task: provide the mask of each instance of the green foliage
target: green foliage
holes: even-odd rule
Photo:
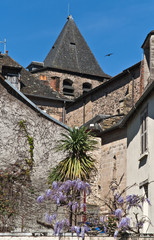
[[[107,220],[107,232],[109,236],[113,236],[117,228],[117,218],[116,220],[115,216],[109,216]]]
[[[29,149],[30,157],[29,159],[25,159],[26,163],[30,169],[30,170],[32,169],[34,160],[33,155],[34,155],[33,152],[34,146],[34,142],[33,137],[29,136],[26,126],[26,122],[25,120],[21,120],[19,123],[20,128],[23,129],[27,139],[29,145]],[[29,170],[27,168],[27,174],[29,174]]]
[[[95,162],[88,152],[94,150],[96,147],[97,141],[94,140],[91,134],[91,132],[86,130],[87,129],[83,127],[81,128],[76,128],[70,129],[68,135],[64,134],[62,134],[62,138],[58,143],[58,145],[56,149],[58,151],[62,151],[67,154],[66,155],[66,156],[51,172],[48,179],[50,184],[54,181],[64,181],[68,179],[72,179],[71,180],[79,178],[84,181],[88,179],[92,170],[95,169]]]

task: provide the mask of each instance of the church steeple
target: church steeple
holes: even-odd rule
[[[74,21],[72,15],[68,16],[67,21],[56,41],[47,56],[44,61],[44,67],[49,67],[78,73],[98,76],[105,77],[109,77],[108,75],[104,73],[98,63],[79,30]]]

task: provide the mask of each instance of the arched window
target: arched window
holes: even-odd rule
[[[92,88],[92,84],[91,84],[87,82],[85,83],[83,83],[83,94],[84,94],[91,90]]]
[[[72,86],[73,82],[69,79],[65,79],[63,82],[63,94],[65,95],[74,96],[74,88]]]

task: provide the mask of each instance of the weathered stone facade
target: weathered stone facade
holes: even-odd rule
[[[42,110],[48,114],[52,117],[59,121],[64,123],[65,121],[65,107],[66,103],[65,100],[57,99],[56,98],[54,99],[39,97],[31,96],[28,98],[33,102]]]
[[[24,194],[23,199],[25,200],[19,203],[20,210],[13,223],[13,231],[15,227],[17,231],[21,231],[22,227],[24,231],[30,231],[32,227],[34,231],[40,231],[41,227],[36,224],[36,220],[39,219],[41,220],[46,210],[45,209],[52,207],[44,205],[40,208],[35,199],[48,188],[47,183],[47,178],[51,168],[55,166],[59,161],[63,159],[64,153],[56,153],[55,149],[57,141],[61,139],[61,133],[67,132],[67,127],[43,114],[36,108],[24,98],[10,87],[7,83],[2,80],[0,86],[0,94],[1,92],[0,101],[0,133],[0,159],[1,169],[5,169],[10,165],[12,165],[17,162],[25,161],[26,158],[28,158],[29,151],[26,138],[24,133],[19,126],[19,122],[23,120],[26,121],[26,127],[29,135],[33,137],[34,141],[34,165],[30,176],[31,182],[31,186],[34,191],[31,195],[30,189],[24,189]]]
[[[110,185],[112,180],[117,180],[117,183],[118,182],[124,173],[124,177],[120,187],[121,190],[125,188],[126,186],[126,160],[127,143],[126,132],[126,128],[123,129],[119,129],[104,133],[102,136],[102,140],[101,155],[100,164],[98,174],[98,195],[100,199],[104,199],[107,194],[108,194]],[[101,211],[105,212],[106,211],[107,213],[107,209],[104,205],[103,207],[101,200],[99,203],[101,207]]]
[[[0,138],[0,158],[1,170],[8,169],[9,166],[24,164],[26,158],[28,160],[29,152],[29,148],[25,134],[21,129],[19,125],[20,121],[25,121],[25,125],[28,133],[34,139],[34,163],[30,177],[30,187],[23,186],[18,201],[17,199],[19,209],[10,223],[13,231],[44,231],[44,227],[37,224],[37,220],[44,222],[44,215],[49,209],[52,213],[55,206],[49,203],[41,204],[41,207],[36,201],[37,197],[48,189],[47,178],[52,168],[58,164],[63,158],[64,154],[55,151],[56,144],[61,138],[61,133],[67,133],[68,127],[48,116],[39,109],[23,95],[19,91],[12,89],[12,86],[3,80],[1,80],[0,89],[1,94],[0,103],[1,112],[0,113],[0,129],[1,133]],[[98,195],[98,176],[95,171],[91,177],[90,181],[92,189],[92,194],[88,200],[88,204],[95,205],[97,205],[97,202],[94,204],[94,199],[97,199]],[[101,139],[98,139],[98,144],[96,150],[91,153],[96,161],[96,168],[100,167],[99,166],[101,154]]]
[[[72,99],[77,98],[83,94],[83,85],[84,83],[88,83],[91,85],[91,89],[92,89],[100,85],[105,79],[102,77],[86,76],[83,73],[82,77],[80,74],[74,73],[73,72],[67,73],[63,71],[44,70],[42,71],[35,72],[32,74],[40,80],[42,75],[46,80],[42,80],[44,83],[45,84],[49,86],[54,90],[59,92],[60,94],[64,95],[63,92],[63,87],[64,89],[63,82],[65,80],[70,80],[72,83],[72,87],[74,91],[73,95],[72,96],[66,95],[69,99]]]
[[[79,98],[74,103],[67,107],[66,112],[67,113],[66,118],[66,123],[70,126],[80,126],[96,116],[96,115],[101,114],[108,115],[127,114],[134,104],[140,97],[140,64],[138,64],[128,71],[126,71],[109,80],[86,95]]]

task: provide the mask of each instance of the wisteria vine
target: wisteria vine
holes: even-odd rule
[[[144,196],[140,196],[133,194],[125,197],[121,196],[126,192],[119,193],[115,188],[112,192],[113,196],[105,200],[106,206],[110,209],[109,213],[105,216],[100,217],[100,221],[97,223],[98,227],[97,228],[93,228],[92,224],[82,222],[78,223],[77,219],[76,219],[78,215],[84,214],[83,208],[85,207],[85,203],[82,202],[83,192],[89,195],[91,191],[89,183],[77,179],[72,181],[68,180],[64,182],[53,182],[52,188],[47,190],[46,192],[37,198],[37,202],[41,203],[47,200],[51,200],[58,207],[65,206],[66,209],[69,216],[69,221],[67,218],[59,219],[57,212],[50,214],[46,212],[45,218],[45,222],[52,226],[55,235],[59,235],[66,231],[71,231],[76,233],[78,237],[81,236],[83,240],[86,233],[90,233],[92,229],[96,229],[98,232],[102,232],[115,237],[124,233],[131,233],[139,234],[141,229],[143,228],[143,224],[148,221],[150,225],[151,224],[150,220],[144,216],[138,217],[138,213],[136,210],[142,209],[143,204],[145,201],[150,205],[149,199]],[[133,208],[137,209],[133,212],[136,222],[136,226],[131,227],[131,220],[129,216],[129,211]]]
[[[69,220],[66,218],[59,220],[57,215],[56,213],[50,214],[46,213],[45,218],[46,223],[51,224],[49,225],[53,226],[54,232],[55,235],[59,235],[64,231],[69,231],[74,232],[79,236],[80,234],[83,239],[85,235],[89,230],[89,227],[84,223],[80,224],[80,226],[75,225],[76,222],[77,224],[76,218],[77,216],[82,214],[85,203],[82,202],[82,196],[84,191],[87,195],[89,195],[91,191],[89,183],[82,181],[79,179],[73,181],[69,180],[68,180],[64,182],[53,182],[52,187],[53,188],[49,189],[43,194],[37,198],[37,203],[41,203],[47,200],[50,200],[57,205],[57,207],[65,206],[69,215]],[[74,217],[74,221],[72,221],[72,214]]]

